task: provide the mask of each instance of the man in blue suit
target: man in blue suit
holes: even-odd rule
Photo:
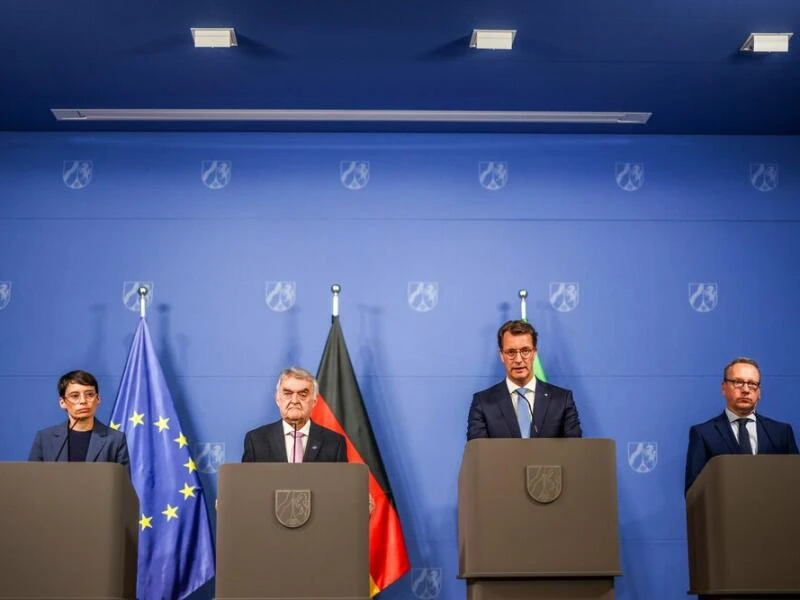
[[[281,419],[248,432],[245,437],[242,462],[287,462],[291,463],[314,462],[347,462],[347,450],[344,436],[332,430],[312,422],[310,416],[318,397],[318,384],[312,373],[297,367],[293,367],[282,370],[276,389],[275,400],[281,415]]]
[[[533,364],[537,349],[537,333],[533,326],[521,319],[504,323],[497,334],[500,358],[506,370],[506,378],[496,385],[474,394],[468,417],[467,441],[478,438],[535,438],[582,437],[580,421],[571,391],[534,378]]]
[[[64,374],[58,381],[59,406],[67,412],[68,421],[37,432],[29,456],[29,461],[62,462],[115,462],[129,467],[129,456],[125,435],[121,432],[110,428],[94,417],[101,400],[97,381],[92,374],[81,370],[77,370]]]
[[[791,424],[776,421],[754,411],[760,399],[761,376],[759,366],[755,360],[739,356],[724,368],[721,392],[726,401],[726,408],[722,414],[705,422],[691,427],[686,461],[685,482],[685,493],[708,461],[714,456],[728,454],[799,454]]]

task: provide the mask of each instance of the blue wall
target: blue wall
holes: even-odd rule
[[[762,412],[800,427],[798,352],[800,278],[791,274],[800,254],[800,138],[523,135],[2,134],[0,145],[0,282],[10,282],[10,296],[0,294],[0,397],[5,398],[0,426],[0,460],[24,460],[36,429],[62,420],[54,384],[64,371],[83,367],[99,376],[103,401],[98,416],[108,419],[138,317],[123,304],[123,287],[142,280],[154,284],[148,321],[190,443],[224,443],[226,462],[239,461],[244,431],[277,418],[272,392],[278,370],[295,363],[316,372],[330,320],[330,283],[342,284],[342,326],[396,497],[414,569],[441,569],[440,599],[463,599],[463,582],[457,581],[456,484],[471,394],[502,378],[494,337],[500,322],[519,316],[518,289],[529,290],[528,316],[540,332],[540,356],[550,381],[573,389],[587,436],[613,438],[617,444],[623,576],[617,581],[620,599],[670,600],[684,596],[688,584],[683,496],[683,465],[688,426],[721,413],[720,370],[734,355],[751,355],[763,364]],[[425,572],[417,570],[381,595],[387,599],[424,597]],[[266,303],[267,282],[294,282],[296,294],[290,310],[275,311]],[[577,283],[578,296],[565,304],[559,283]],[[416,282],[432,283],[437,295],[414,295]],[[217,479],[209,472],[203,478],[213,497]],[[650,444],[656,456],[643,462],[641,451]],[[717,295],[696,295],[701,282]]]

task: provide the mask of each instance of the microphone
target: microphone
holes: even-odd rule
[[[69,459],[69,447],[70,433],[77,423],[77,419],[70,425],[69,415],[68,417],[67,426],[67,433],[64,441],[63,441],[54,461],[55,462],[59,462],[60,457],[63,451],[65,446],[67,446],[68,461]]]

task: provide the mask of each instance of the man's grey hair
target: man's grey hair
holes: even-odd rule
[[[300,367],[292,366],[293,367],[286,368],[281,371],[276,387],[276,393],[280,393],[280,387],[285,377],[290,377],[313,383],[312,384],[312,400],[318,396],[319,388],[317,380],[312,373]]]

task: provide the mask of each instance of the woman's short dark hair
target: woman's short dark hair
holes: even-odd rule
[[[59,396],[60,398],[64,398],[68,386],[73,383],[81,385],[94,387],[95,392],[99,394],[99,387],[96,379],[91,373],[81,370],[74,370],[65,374],[59,379],[57,387]]]

